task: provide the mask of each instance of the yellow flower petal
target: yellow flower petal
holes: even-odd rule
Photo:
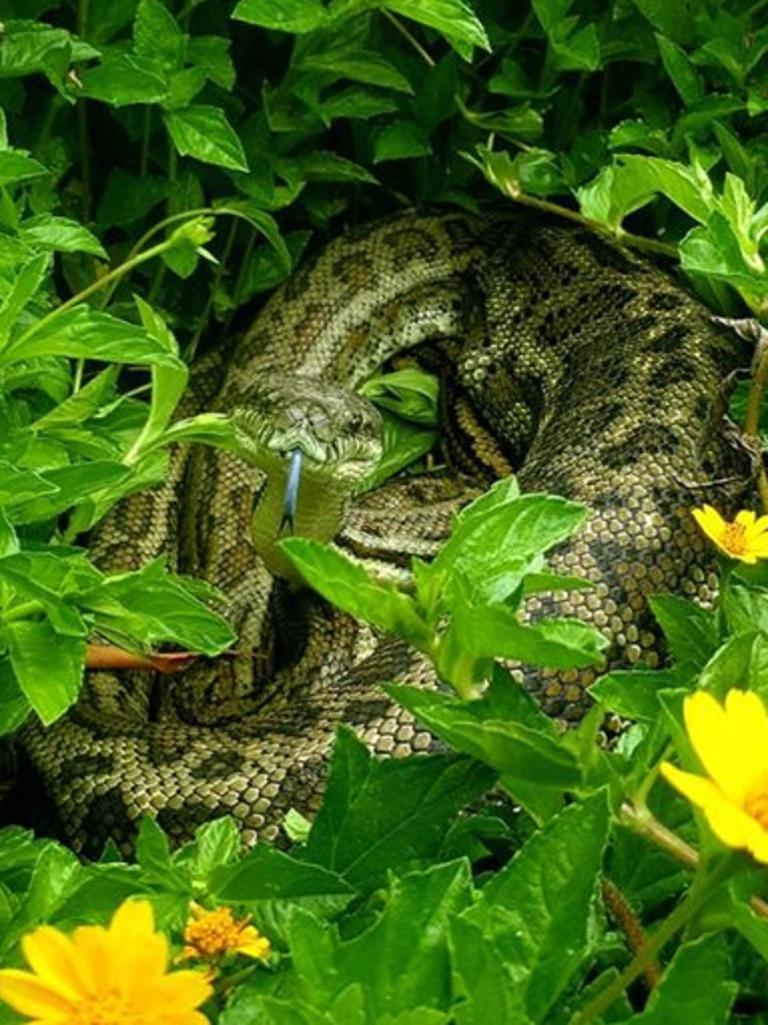
[[[698,525],[707,536],[714,539],[722,534],[726,526],[726,522],[716,509],[706,503],[703,507],[692,509],[692,514]]]
[[[726,799],[720,790],[711,780],[682,771],[670,763],[664,762],[661,766],[661,773],[672,785],[695,805],[703,810],[714,833],[726,845],[735,848],[746,848],[753,835],[752,827],[758,824],[740,808]]]
[[[121,945],[132,941],[137,935],[144,937],[154,932],[154,919],[152,905],[146,900],[126,900],[117,910],[113,916],[109,927],[110,941],[116,945]]]
[[[192,1010],[205,1001],[213,992],[212,987],[202,972],[190,970],[180,970],[164,976],[156,983],[151,993],[151,1000],[161,1006],[174,1006],[177,1014],[185,1011],[187,1007]]]
[[[73,1003],[32,973],[14,969],[2,969],[0,973],[0,997],[15,1010],[23,1014],[40,1018],[54,1018],[58,1015],[71,1015],[73,1011]]]
[[[94,996],[108,992],[113,985],[116,967],[111,950],[109,935],[106,929],[100,926],[80,926],[74,930],[72,937],[77,954],[77,961],[84,979],[89,979]]]
[[[76,951],[72,940],[56,929],[47,925],[43,925],[24,937],[21,944],[24,957],[34,972],[49,986],[68,999],[81,999],[88,995],[90,980],[87,973],[83,975],[78,969]]]
[[[735,516],[735,522],[748,529],[754,525],[756,520],[756,515],[754,511],[750,510],[742,510]]]
[[[734,735],[733,724],[725,710],[710,693],[699,691],[684,700],[684,715],[687,731],[695,751],[707,773],[731,800],[740,802],[754,781],[755,773],[753,763],[748,764],[740,757],[734,755],[741,745],[739,738]]]
[[[255,942],[237,946],[237,952],[258,959],[264,960],[268,958],[271,950],[271,946],[268,940],[262,938]]]

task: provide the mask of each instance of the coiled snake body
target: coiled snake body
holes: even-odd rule
[[[489,481],[516,469],[523,490],[545,490],[585,502],[590,510],[585,527],[551,559],[554,570],[591,579],[595,589],[532,599],[528,613],[578,615],[609,634],[616,663],[657,665],[659,640],[647,604],[647,594],[667,590],[710,600],[717,580],[687,509],[703,499],[718,504],[711,481],[735,475],[735,457],[723,437],[720,381],[738,365],[741,353],[735,336],[714,325],[708,311],[656,267],[586,231],[522,217],[474,218],[458,212],[438,217],[408,214],[340,236],[274,295],[225,366],[209,360],[194,372],[188,408],[247,409],[269,407],[270,381],[296,373],[305,411],[282,424],[288,434],[306,421],[325,424],[324,403],[337,401],[330,386],[354,389],[397,353],[412,352],[441,369],[451,471],[394,481],[352,502],[337,541],[373,565],[404,566],[411,554],[430,555],[449,532],[451,513]],[[173,569],[204,577],[223,590],[241,655],[199,665],[177,677],[91,675],[75,712],[46,730],[32,724],[22,738],[58,809],[62,827],[73,846],[94,854],[111,834],[128,850],[138,816],[153,813],[172,837],[187,837],[199,823],[225,812],[237,816],[246,840],[276,837],[289,807],[310,814],[318,805],[335,728],[346,721],[379,753],[399,755],[430,748],[431,737],[376,686],[382,679],[431,680],[425,664],[403,645],[376,636],[305,590],[297,592],[273,575],[254,549],[250,534],[254,495],[264,487],[264,471],[230,454],[201,449],[176,452],[164,487],[130,499],[98,529],[97,558],[107,569],[133,568],[164,550]],[[548,713],[574,720],[583,714],[589,674],[543,672],[531,683]],[[360,438],[371,426],[359,410],[340,427],[340,435]],[[304,499],[311,513],[313,483]]]

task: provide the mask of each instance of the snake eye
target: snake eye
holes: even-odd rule
[[[363,420],[361,415],[357,414],[351,417],[348,423],[348,426],[351,431],[357,431],[361,428],[363,424]]]

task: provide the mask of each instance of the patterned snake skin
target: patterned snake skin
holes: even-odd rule
[[[492,479],[516,469],[524,490],[545,490],[585,502],[591,509],[585,527],[550,560],[554,570],[594,580],[594,589],[531,599],[528,613],[577,615],[607,632],[614,664],[657,666],[660,641],[646,602],[650,593],[669,590],[709,602],[717,585],[709,555],[687,510],[695,503],[733,504],[740,462],[722,434],[722,381],[744,358],[736,336],[714,325],[707,310],[656,267],[586,231],[525,217],[475,218],[459,213],[436,217],[408,214],[349,233],[335,240],[273,296],[225,366],[205,361],[193,375],[187,409],[246,406],[255,381],[274,374],[297,373],[354,389],[391,358],[417,348],[423,362],[442,374],[449,471],[395,481],[353,501],[339,543],[374,566],[404,567],[412,554],[430,555],[447,535],[452,513]],[[27,726],[22,741],[52,798],[68,842],[87,853],[96,854],[109,834],[128,852],[139,816],[152,813],[175,839],[185,838],[203,821],[227,812],[237,816],[246,840],[279,838],[283,817],[292,806],[309,815],[318,807],[333,733],[342,721],[353,725],[376,753],[398,755],[430,749],[432,737],[376,688],[382,678],[434,683],[423,661],[399,642],[382,639],[306,591],[296,592],[270,574],[252,548],[249,529],[254,497],[264,476],[231,454],[197,449],[175,452],[165,487],[127,500],[98,530],[95,549],[101,565],[114,570],[134,567],[165,550],[171,568],[204,577],[222,589],[240,640],[233,655],[198,664],[178,676],[92,674],[75,712],[48,729]],[[583,716],[591,673],[541,672],[529,681],[548,713],[573,721]]]

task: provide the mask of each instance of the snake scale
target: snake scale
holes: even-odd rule
[[[608,633],[613,664],[656,666],[660,640],[646,601],[650,593],[667,590],[710,602],[716,586],[713,564],[687,510],[702,501],[728,503],[716,482],[738,477],[738,458],[724,436],[721,381],[743,361],[741,343],[664,271],[584,229],[523,216],[407,213],[351,231],[332,241],[275,293],[226,361],[210,358],[194,370],[185,410],[263,407],[271,380],[297,374],[298,419],[323,424],[339,388],[354,390],[390,360],[407,353],[440,372],[448,470],[397,479],[352,501],[337,542],[365,562],[403,574],[410,555],[430,556],[449,532],[452,513],[495,478],[516,470],[523,490],[544,490],[587,503],[590,512],[582,530],[550,559],[556,571],[588,577],[594,588],[531,598],[526,614],[578,615]],[[254,495],[265,487],[264,473],[231,453],[195,448],[175,451],[164,486],[126,500],[98,529],[94,542],[97,561],[108,570],[132,569],[165,550],[171,568],[205,578],[222,590],[239,639],[234,656],[200,663],[178,676],[91,674],[76,709],[51,727],[26,726],[22,740],[55,805],[65,837],[77,849],[96,855],[109,834],[128,852],[139,816],[150,812],[176,841],[188,837],[200,823],[227,812],[236,816],[246,841],[277,838],[291,806],[308,815],[318,808],[335,728],[349,722],[376,753],[397,756],[431,749],[432,737],[376,686],[381,679],[400,679],[435,686],[425,663],[401,643],[378,636],[307,591],[296,590],[271,573],[254,549],[250,529]],[[574,722],[584,714],[590,672],[540,672],[529,683],[548,713]],[[356,415],[343,428],[354,437],[362,424]]]

